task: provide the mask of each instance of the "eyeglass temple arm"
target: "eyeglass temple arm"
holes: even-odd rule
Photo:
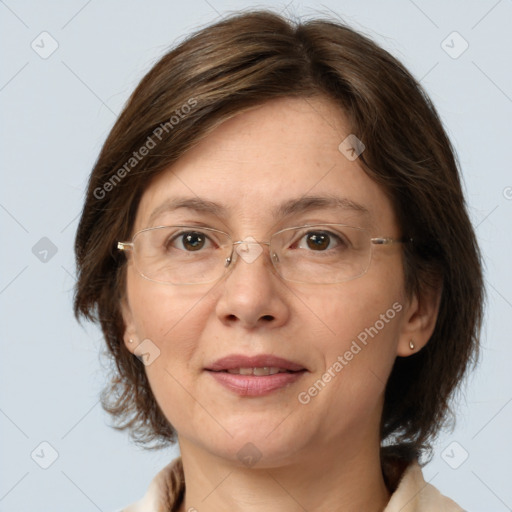
[[[408,237],[398,238],[400,239],[395,239],[388,237],[374,237],[376,238],[371,238],[371,242],[372,244],[381,245],[387,245],[401,243],[408,243],[413,242],[413,238]]]

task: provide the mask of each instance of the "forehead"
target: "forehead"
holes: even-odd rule
[[[158,217],[163,216],[180,202],[191,204],[210,203],[210,213],[222,216],[227,223],[245,222],[252,225],[278,222],[280,217],[300,212],[292,206],[301,200],[303,207],[308,197],[331,198],[324,205],[337,203],[344,211],[360,217],[366,209],[365,220],[382,229],[393,229],[394,217],[390,203],[383,191],[362,169],[357,160],[350,160],[338,147],[351,133],[342,111],[331,101],[322,97],[309,98],[287,98],[270,101],[248,111],[239,114],[218,126],[198,144],[152,182],[143,194],[137,216],[135,230],[158,224]],[[320,210],[322,201],[316,201]]]

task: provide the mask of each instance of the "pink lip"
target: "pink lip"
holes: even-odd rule
[[[301,365],[285,359],[270,355],[265,354],[251,357],[235,354],[220,359],[216,361],[206,369],[216,381],[230,390],[242,396],[261,396],[272,392],[287,386],[298,380],[308,370]],[[242,375],[227,373],[226,370],[242,368],[260,368],[262,367],[276,367],[281,369],[288,370],[294,373],[279,373],[271,375],[258,376],[252,375]]]
[[[289,385],[301,378],[305,370],[292,373],[279,373],[272,375],[263,376],[245,375],[232,374],[223,372],[208,371],[218,382],[230,390],[242,396],[262,396]]]

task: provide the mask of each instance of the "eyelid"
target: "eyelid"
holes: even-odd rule
[[[346,246],[352,245],[352,242],[348,239],[341,233],[337,232],[332,226],[319,225],[317,226],[307,226],[301,227],[301,231],[297,231],[297,242],[300,242],[304,237],[310,233],[323,233],[327,234],[331,238],[336,239],[340,244],[344,244]]]
[[[287,223],[283,226],[278,227],[274,224],[274,229],[267,231],[267,234],[258,239],[261,243],[265,243],[273,237],[284,231],[295,229],[301,229],[302,236],[310,231],[324,231],[338,238],[343,241],[343,234],[336,231],[336,225],[344,225],[370,233],[371,231],[368,227],[359,225],[352,223],[340,222],[339,219],[324,221],[308,221],[304,223]],[[175,237],[182,233],[189,231],[198,231],[203,233],[207,238],[212,239],[212,237],[217,231],[225,234],[233,241],[237,240],[244,241],[240,237],[236,238],[230,232],[229,228],[217,227],[213,224],[197,221],[189,221],[184,222],[162,223],[149,227],[144,228],[136,232],[133,237],[134,238],[142,232],[146,231],[150,231],[161,228],[176,226],[177,228],[173,235]]]
[[[272,234],[282,230],[295,227],[325,226],[328,231],[330,224],[335,224],[351,226],[356,228],[363,229],[369,232],[375,231],[375,225],[367,219],[363,219],[359,216],[356,217],[352,216],[341,218],[327,212],[322,218],[316,217],[311,217],[306,214],[297,215],[292,218],[283,219],[274,225],[274,229],[269,233]]]

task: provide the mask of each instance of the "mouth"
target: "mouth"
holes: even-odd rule
[[[290,386],[302,377],[308,370],[300,364],[285,359],[270,355],[264,355],[248,357],[241,355],[231,355],[217,361],[205,369],[217,382],[229,390],[240,396],[262,396]]]

